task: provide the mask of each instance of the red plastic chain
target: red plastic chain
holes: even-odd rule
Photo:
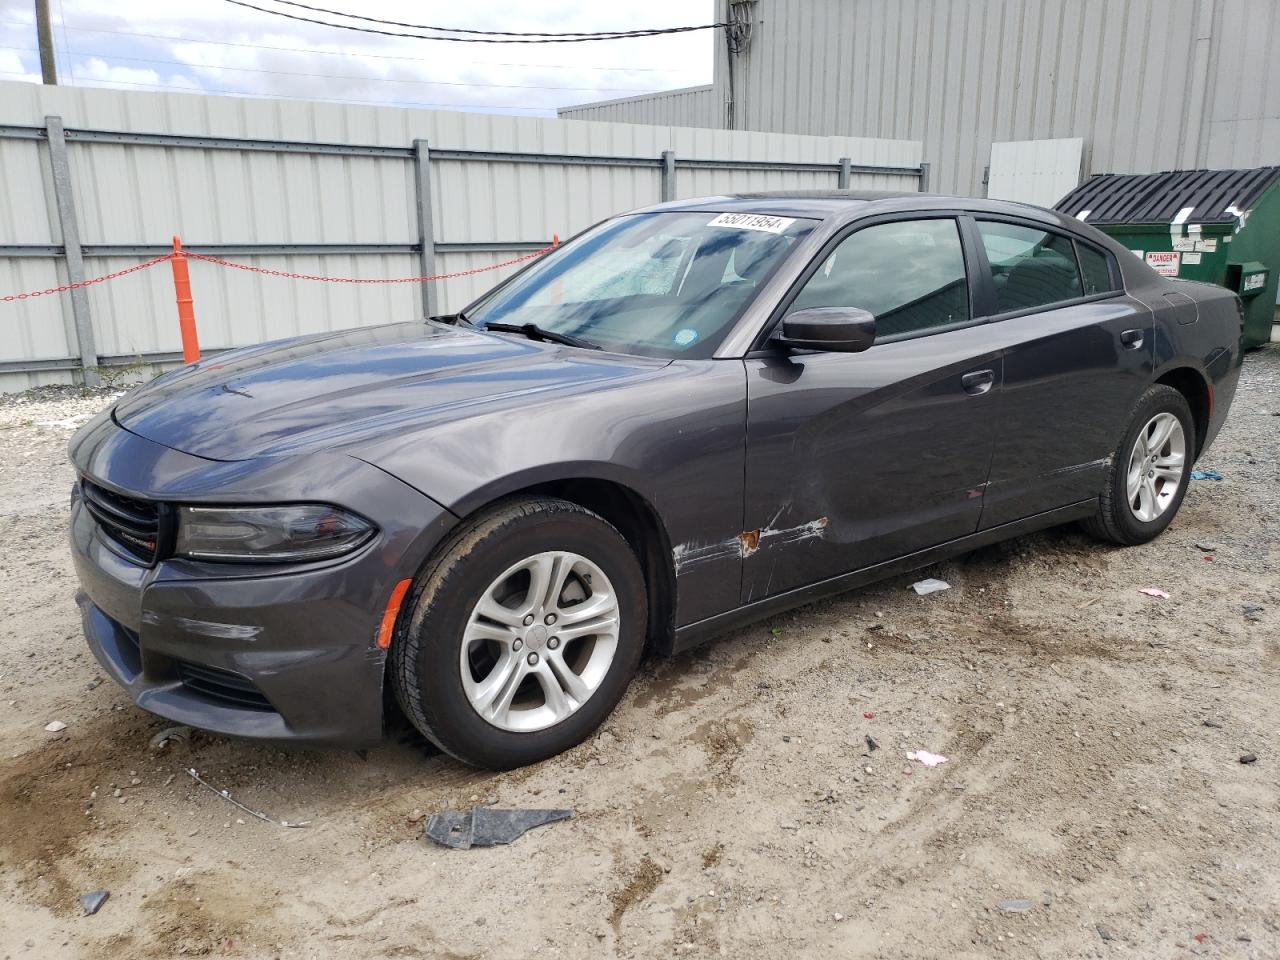
[[[357,284],[386,284],[428,282],[469,276],[502,268],[540,257],[555,249],[558,244],[554,242],[544,248],[504,261],[463,271],[429,276],[394,278],[365,278],[335,277],[294,273],[249,265],[184,250],[183,254],[188,258],[207,262],[217,265],[270,276],[301,280]],[[175,254],[166,254],[139,264],[111,273],[74,283],[32,292],[0,296],[0,302],[11,302],[64,292],[115,279],[171,260]]]
[[[359,278],[312,275],[276,270],[231,261],[211,256],[184,251],[187,257],[227,267],[270,276],[299,280],[359,284],[386,284],[427,282],[464,277],[498,269],[543,256],[555,248],[556,244],[552,243],[544,248],[504,261],[464,271],[436,275],[395,278]]]
[[[60,293],[115,279],[122,276],[143,270],[170,260],[173,255],[167,254],[148,261],[108,274],[69,284],[32,292],[0,296],[0,302],[9,302],[28,299],[53,294]]]

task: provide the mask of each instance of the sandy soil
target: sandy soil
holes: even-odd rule
[[[929,569],[954,589],[917,598],[906,576],[745,629],[673,662],[650,662],[598,738],[535,768],[497,776],[468,770],[403,735],[368,753],[291,751],[203,736],[156,754],[147,741],[167,724],[136,709],[98,671],[80,636],[63,533],[71,475],[63,451],[73,425],[108,399],[48,393],[0,401],[0,646],[0,957],[731,957],[1280,957],[1280,347],[1250,355],[1229,426],[1204,463],[1226,479],[1194,482],[1180,517],[1155,545],[1109,550],[1070,528],[1036,535]],[[574,819],[533,831],[509,847],[450,852],[427,843],[412,815],[476,802],[573,808]],[[188,765],[255,809],[312,826],[291,831],[253,820],[185,776]],[[77,895],[102,887],[112,896],[96,916],[81,917]],[[949,762],[932,770],[904,757],[917,748],[945,754]],[[1168,601],[1139,594],[1143,586],[1165,588]],[[999,907],[1011,898],[1031,901],[1021,913]]]

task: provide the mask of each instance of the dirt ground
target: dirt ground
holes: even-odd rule
[[[1195,481],[1175,525],[1150,547],[1110,550],[1067,528],[1025,538],[928,569],[953,589],[919,598],[905,576],[755,625],[670,662],[650,662],[599,737],[531,770],[496,775],[469,770],[402,735],[367,753],[287,750],[201,735],[155,753],[148,740],[168,724],[138,710],[102,675],[81,640],[64,532],[72,474],[64,458],[70,431],[109,398],[53,391],[0,401],[0,957],[420,957],[424,958],[779,957],[1280,957],[1280,346],[1251,354],[1227,429],[1202,463],[1225,479]],[[478,804],[573,808],[573,819],[530,832],[511,846],[455,852],[429,844],[413,814]],[[254,809],[311,826],[289,830],[255,820],[189,779],[187,766]],[[95,916],[82,917],[77,896],[104,887],[111,897]],[[948,757],[933,769],[905,757],[919,748]],[[1150,585],[1169,592],[1164,601],[1138,592]]]

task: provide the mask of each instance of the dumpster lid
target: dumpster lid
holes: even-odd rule
[[[1247,211],[1280,176],[1280,165],[1250,169],[1169,171],[1149,174],[1098,174],[1074,189],[1055,205],[1058,211],[1077,217],[1084,211],[1089,211],[1085,221],[1093,225],[1110,224],[1233,223],[1240,212]],[[1181,215],[1189,207],[1190,214]]]

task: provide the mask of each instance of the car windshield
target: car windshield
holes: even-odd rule
[[[673,212],[628,215],[607,221],[556,251],[467,311],[467,320],[480,328],[490,324],[532,324],[546,332],[578,338],[612,351],[658,357],[709,358],[760,286],[769,278],[796,242],[816,226],[814,220],[743,213]]]

